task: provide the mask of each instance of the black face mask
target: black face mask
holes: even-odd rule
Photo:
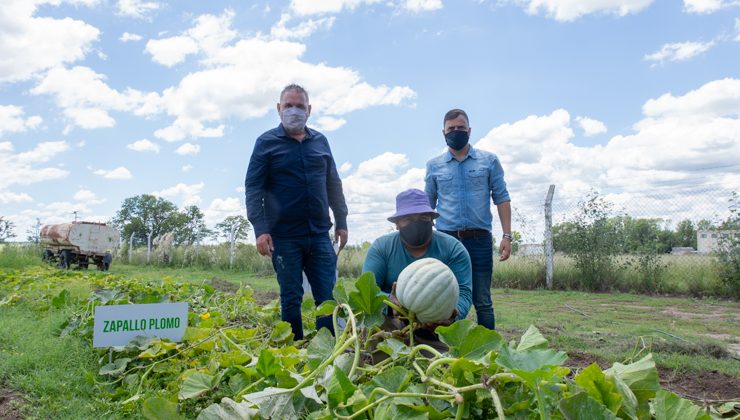
[[[449,147],[455,150],[460,150],[464,148],[468,143],[469,139],[469,135],[468,131],[459,130],[455,130],[446,134],[445,137],[446,142]]]
[[[403,242],[412,247],[418,247],[427,243],[432,238],[432,221],[417,220],[399,229],[400,235]]]

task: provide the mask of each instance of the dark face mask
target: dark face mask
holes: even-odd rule
[[[459,130],[455,130],[446,134],[445,137],[446,142],[449,147],[455,150],[460,150],[465,147],[468,143],[469,139],[469,133],[466,131]]]
[[[427,221],[417,220],[399,229],[400,235],[403,242],[412,247],[418,247],[427,243],[432,238],[432,221]]]

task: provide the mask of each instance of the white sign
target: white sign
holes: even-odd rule
[[[93,347],[101,347],[124,346],[137,336],[155,336],[169,339],[174,342],[180,342],[184,333],[188,319],[188,305],[186,301],[177,303],[141,304],[102,306],[95,307]]]

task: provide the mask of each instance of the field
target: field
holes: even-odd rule
[[[27,262],[12,264],[4,259],[0,268],[0,418],[139,417],[156,403],[166,411],[179,403],[179,411],[184,414],[204,409],[214,398],[231,395],[228,390],[238,386],[231,383],[217,388],[205,387],[213,395],[182,399],[182,388],[189,379],[165,380],[170,372],[153,370],[147,381],[129,376],[98,375],[107,364],[107,353],[90,348],[90,335],[82,327],[68,328],[72,319],[84,320],[85,304],[107,285],[130,289],[131,302],[155,299],[166,294],[181,293],[193,301],[194,321],[198,327],[229,328],[236,322],[247,322],[238,315],[261,317],[260,323],[272,324],[271,346],[295,349],[297,358],[304,358],[307,344],[294,343],[274,335],[280,327],[276,319],[277,284],[271,276],[257,276],[234,270],[183,268],[114,264],[110,275],[71,271],[67,273]],[[687,399],[712,402],[717,407],[721,402],[740,399],[740,305],[737,301],[649,296],[622,293],[598,294],[569,291],[519,290],[497,287],[493,291],[498,330],[506,342],[529,334],[529,326],[534,325],[549,342],[550,349],[568,353],[564,365],[572,369],[563,381],[575,378],[594,362],[604,371],[616,362],[637,361],[651,352],[663,387]],[[212,367],[215,359],[187,353],[189,363],[198,365],[202,380],[207,370],[226,372]],[[239,286],[249,286],[255,293],[241,301],[229,300],[229,296],[238,295]],[[130,359],[129,369],[138,369],[131,351],[123,349],[115,357]],[[237,348],[261,355],[265,348],[233,343]],[[171,358],[175,349],[168,350],[165,342],[154,357]],[[293,356],[275,353],[285,368]],[[139,383],[141,400],[128,401]],[[354,286],[354,279],[346,277],[341,282],[348,289]],[[220,301],[201,289],[224,293]],[[207,324],[207,313],[211,320],[222,319],[225,324]],[[168,399],[180,386],[181,399]],[[501,389],[505,407],[510,396]],[[163,389],[157,392],[154,385],[162,385]]]

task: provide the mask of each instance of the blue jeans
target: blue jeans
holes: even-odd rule
[[[336,272],[337,258],[328,234],[301,237],[289,237],[285,238],[273,237],[274,248],[272,261],[280,288],[281,319],[290,323],[296,340],[303,339],[303,333],[301,307],[303,298],[302,275],[304,271],[311,287],[316,306],[327,300],[333,300],[333,290],[336,280]],[[316,319],[316,330],[326,326],[334,334],[331,316],[323,316]]]
[[[464,239],[459,239],[470,255],[472,266],[472,302],[476,310],[477,320],[478,324],[492,330],[495,330],[495,318],[491,294],[491,287],[493,271],[493,243],[492,234],[490,233]]]

